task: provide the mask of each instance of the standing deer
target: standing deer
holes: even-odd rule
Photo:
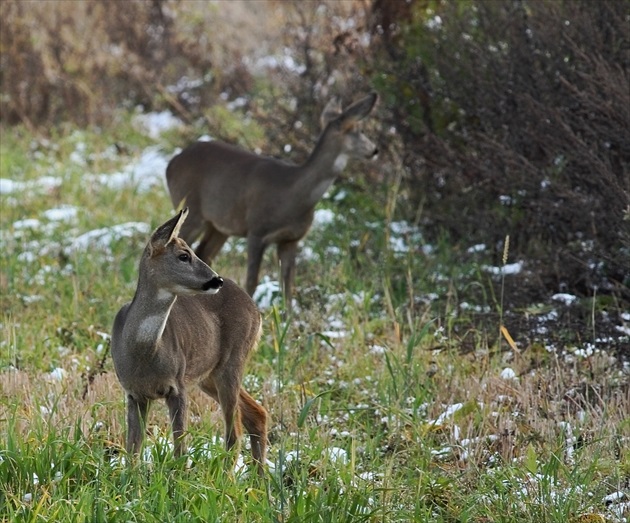
[[[314,149],[304,164],[296,165],[272,158],[260,156],[219,141],[197,142],[174,157],[167,166],[166,177],[172,201],[176,208],[185,203],[190,209],[191,217],[182,229],[181,235],[189,244],[202,237],[195,253],[209,263],[219,251],[229,236],[247,237],[248,259],[246,290],[252,296],[257,286],[260,264],[266,247],[273,243],[277,244],[285,301],[290,308],[298,241],[308,232],[313,220],[315,206],[345,167],[349,158],[374,158],[378,152],[374,144],[360,131],[358,123],[370,113],[378,98],[373,92],[342,111],[339,101],[335,99],[328,103],[321,117],[323,130]]]
[[[261,475],[265,461],[267,439],[266,434],[267,412],[241,386],[245,363],[250,352],[257,344],[261,331],[261,316],[251,298],[232,281],[220,278],[208,265],[198,258],[178,235],[189,211],[185,209],[155,230],[146,247],[140,261],[138,285],[133,300],[122,307],[114,319],[111,351],[117,376],[127,395],[127,452],[136,454],[140,449],[144,435],[144,428],[151,401],[164,398],[170,413],[176,456],[182,455],[187,405],[187,387],[197,383],[201,390],[219,402],[225,419],[225,443],[229,450],[237,443],[241,430],[241,419],[251,439],[252,453]]]

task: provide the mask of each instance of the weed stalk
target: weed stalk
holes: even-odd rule
[[[498,348],[500,353],[501,350],[504,325],[503,324],[504,300],[505,276],[505,268],[507,263],[509,252],[509,242],[510,236],[506,235],[505,239],[502,259],[501,282],[500,297],[499,320],[499,325],[500,325],[498,334],[499,344]]]

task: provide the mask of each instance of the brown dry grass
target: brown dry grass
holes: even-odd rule
[[[630,389],[627,378],[614,359],[600,352],[587,358],[577,358],[571,363],[550,355],[537,362],[519,355],[508,363],[519,378],[511,380],[498,377],[502,365],[482,354],[464,356],[448,351],[438,354],[424,350],[418,363],[424,369],[436,364],[437,372],[427,379],[436,394],[428,407],[425,426],[411,429],[418,434],[431,435],[437,440],[456,449],[445,461],[460,457],[465,450],[469,457],[462,462],[480,467],[498,455],[506,462],[522,458],[530,443],[537,448],[562,448],[567,439],[580,434],[579,447],[592,445],[594,453],[600,453],[602,445],[618,453],[622,444],[629,437],[627,423]],[[0,402],[0,419],[14,418],[17,432],[28,438],[33,419],[40,418],[57,434],[79,423],[84,434],[104,440],[115,447],[124,447],[124,395],[113,372],[108,368],[87,386],[88,376],[70,372],[64,380],[53,380],[48,373],[9,371],[0,374],[0,387],[3,396]],[[338,343],[339,357],[351,363],[356,372],[330,363],[324,353],[315,365],[312,360],[297,369],[294,379],[290,379],[279,393],[267,378],[257,394],[271,414],[273,438],[300,431],[295,421],[303,403],[312,393],[303,389],[317,389],[323,375],[328,376],[346,372],[345,378],[363,376],[363,369],[370,369],[386,383],[387,375],[383,361],[353,343]],[[200,423],[216,434],[222,434],[222,421],[216,403],[197,390],[191,392],[190,419],[194,428]],[[168,413],[160,401],[151,410],[149,425],[165,435],[169,434]],[[379,405],[377,391],[351,391],[350,401],[367,402],[375,408],[396,413],[398,406]],[[448,406],[463,402],[467,408],[437,426],[432,424]],[[287,358],[293,359],[301,349],[299,336],[293,335]],[[460,442],[465,438],[475,440],[464,448]],[[253,363],[253,371],[259,370],[259,363]],[[405,348],[391,348],[393,354]]]

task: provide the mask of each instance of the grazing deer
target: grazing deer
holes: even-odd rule
[[[370,113],[378,98],[373,92],[342,111],[340,103],[335,99],[326,106],[321,117],[323,131],[314,149],[304,164],[296,165],[272,158],[257,155],[219,141],[197,142],[174,157],[167,166],[166,177],[172,201],[176,208],[184,203],[190,208],[191,217],[182,228],[181,237],[190,243],[202,237],[195,253],[209,264],[230,236],[246,237],[248,252],[246,290],[252,296],[257,286],[259,270],[263,254],[268,245],[275,243],[280,263],[284,295],[288,307],[290,307],[298,241],[306,235],[312,223],[315,206],[344,168],[349,158],[374,158],[378,152],[376,147],[359,129],[358,123]]]
[[[186,209],[162,225],[151,236],[140,261],[138,285],[134,298],[120,309],[114,320],[111,351],[117,376],[127,395],[127,452],[135,454],[140,450],[150,401],[165,398],[170,413],[176,456],[182,455],[187,405],[186,388],[197,383],[201,390],[219,402],[225,419],[225,442],[228,450],[237,443],[241,429],[241,419],[251,439],[252,453],[261,475],[265,461],[267,439],[266,434],[267,412],[240,386],[248,353],[257,345],[261,331],[261,316],[251,298],[232,281],[222,279],[192,251],[178,235],[188,213]]]

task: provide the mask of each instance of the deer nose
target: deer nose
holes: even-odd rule
[[[217,276],[215,277],[214,277],[203,285],[203,290],[206,291],[213,289],[214,290],[219,290],[223,285],[223,280],[221,277]]]

